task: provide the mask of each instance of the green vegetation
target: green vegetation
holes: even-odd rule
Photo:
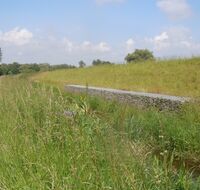
[[[94,66],[105,65],[109,65],[114,64],[108,61],[103,61],[99,59],[96,60],[93,60],[92,65]]]
[[[198,190],[200,186],[200,105],[198,101],[184,106],[179,113],[169,112],[160,112],[152,108],[144,110],[126,105],[120,105],[116,102],[108,102],[95,97],[89,97],[85,94],[79,95],[68,94],[62,91],[64,84],[78,84],[107,87],[150,92],[156,92],[176,95],[193,96],[197,99],[200,95],[200,58],[165,61],[149,61],[144,64],[106,65],[76,69],[57,70],[49,72],[42,72],[29,75],[4,76],[0,78],[0,189],[6,190],[15,189],[67,189],[71,190],[82,189],[97,189],[156,190]],[[19,66],[16,62],[13,66],[19,70],[26,70],[27,65]],[[40,65],[40,69],[45,71],[46,65]]]
[[[85,62],[81,60],[80,62],[79,60],[79,68],[82,68],[86,66],[86,63]]]
[[[75,66],[66,64],[61,64],[59,65],[49,65],[49,71],[57,70],[62,69],[70,69],[77,68]]]
[[[20,64],[16,62],[15,62],[11,64],[0,64],[0,76],[5,75],[14,75],[22,73],[32,73],[42,71],[49,71],[61,69],[68,69],[75,68],[75,66],[73,66],[65,64],[58,65],[40,64],[35,64],[37,63],[29,64]],[[0,59],[1,57],[1,51],[0,53]]]
[[[199,106],[187,106],[179,113],[172,113],[158,112],[155,110],[141,110],[134,108],[130,108],[126,105],[122,106],[114,102],[105,102],[97,98],[90,98],[84,95],[80,96],[73,96],[69,94],[62,93],[59,89],[40,83],[32,83],[22,77],[2,77],[0,81],[0,174],[0,189],[64,189],[85,189],[89,190],[100,189],[153,190],[157,189],[162,190],[196,190],[200,188],[200,181],[197,162],[200,158],[200,145],[199,141],[200,137],[200,113]]]
[[[35,80],[52,84],[58,85],[63,88],[64,84],[78,84],[94,86],[101,87],[106,87],[147,92],[162,93],[173,95],[200,97],[200,58],[192,58],[190,59],[183,59],[160,61],[149,61],[142,64],[107,65],[103,66],[95,67],[91,67],[79,69],[64,70],[49,72],[39,73],[32,77],[33,80]]]
[[[133,53],[129,54],[125,57],[125,59],[127,62],[128,63],[136,63],[144,61],[153,60],[155,59],[153,53],[154,52],[152,52],[147,49],[136,49]]]

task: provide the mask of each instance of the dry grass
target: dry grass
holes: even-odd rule
[[[163,93],[172,95],[187,96],[192,96],[196,97],[200,96],[200,58],[194,58],[190,59],[186,59],[163,61],[153,62],[149,62],[137,64],[117,65],[111,65],[103,66],[91,67],[80,69],[60,70],[49,72],[40,73],[33,76],[31,79],[41,81],[46,83],[55,84],[62,87],[66,84],[78,84],[102,87],[108,87],[118,89],[122,89],[138,91],[158,93]]]

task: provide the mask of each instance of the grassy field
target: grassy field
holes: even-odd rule
[[[32,79],[45,82],[51,84],[55,84],[58,86],[62,87],[66,84],[78,84],[102,87],[109,87],[119,89],[133,90],[138,91],[160,93],[174,95],[196,97],[200,97],[200,58],[193,58],[191,59],[186,59],[163,61],[152,62],[148,62],[140,64],[117,65],[90,67],[81,69],[63,70],[41,73],[35,75]]]
[[[179,113],[158,112],[155,110],[142,110],[120,105],[114,102],[106,102],[97,98],[91,98],[84,96],[74,96],[63,93],[58,89],[44,84],[32,83],[25,79],[17,77],[5,77],[0,79],[0,189],[4,190],[17,189],[50,189],[62,190],[67,189],[72,190],[83,189],[92,190],[96,189],[115,190],[119,189],[132,190],[168,190],[198,190],[200,187],[199,167],[200,153],[200,111],[199,106],[187,106]],[[80,70],[64,71],[67,72],[80,72]],[[95,68],[83,69],[87,71]],[[105,69],[108,67],[98,68]]]

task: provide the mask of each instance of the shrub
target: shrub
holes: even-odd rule
[[[125,59],[127,62],[128,63],[133,62],[137,62],[149,60],[153,60],[154,58],[153,52],[152,52],[147,49],[136,49],[133,53],[129,54],[125,57]]]
[[[109,65],[114,64],[108,61],[103,61],[99,59],[96,60],[93,60],[92,64],[93,66],[104,65]]]

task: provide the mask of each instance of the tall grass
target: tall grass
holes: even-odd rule
[[[172,155],[170,160],[163,154],[164,162],[157,158],[153,153],[152,145],[155,145],[160,141],[155,139],[162,133],[156,134],[163,128],[162,135],[170,142],[169,138],[180,134],[178,145],[184,144],[183,152],[189,152],[198,153],[199,147],[197,136],[192,138],[187,143],[186,134],[182,135],[183,131],[192,124],[194,129],[198,131],[199,120],[190,116],[175,120],[174,115],[169,115],[166,120],[167,113],[160,113],[147,111],[141,116],[141,110],[131,109],[125,107],[121,107],[113,103],[108,103],[101,100],[84,97],[75,97],[63,94],[57,89],[43,85],[30,83],[25,80],[17,78],[4,78],[0,80],[0,189],[75,189],[73,190],[82,189],[133,189],[137,190],[154,189],[164,190],[169,189],[198,189],[200,186],[200,178],[193,178],[191,172],[187,171],[183,168],[174,168]],[[180,125],[185,122],[184,130],[181,130]],[[177,131],[169,131],[174,127],[178,127]],[[150,119],[148,124],[146,119]],[[163,146],[163,151],[167,148]],[[158,124],[160,128],[156,129]],[[196,145],[194,148],[192,142]],[[162,146],[161,142],[158,147]],[[188,143],[188,147],[184,146]]]
[[[63,70],[41,73],[35,75],[32,79],[58,85],[62,87],[66,84],[78,84],[94,86],[101,87],[108,87],[113,88],[139,91],[159,93],[163,93],[172,95],[189,96],[200,97],[200,58],[192,58],[190,59],[170,60],[166,61],[148,62],[135,64],[117,65],[112,65],[92,67],[79,69]]]

